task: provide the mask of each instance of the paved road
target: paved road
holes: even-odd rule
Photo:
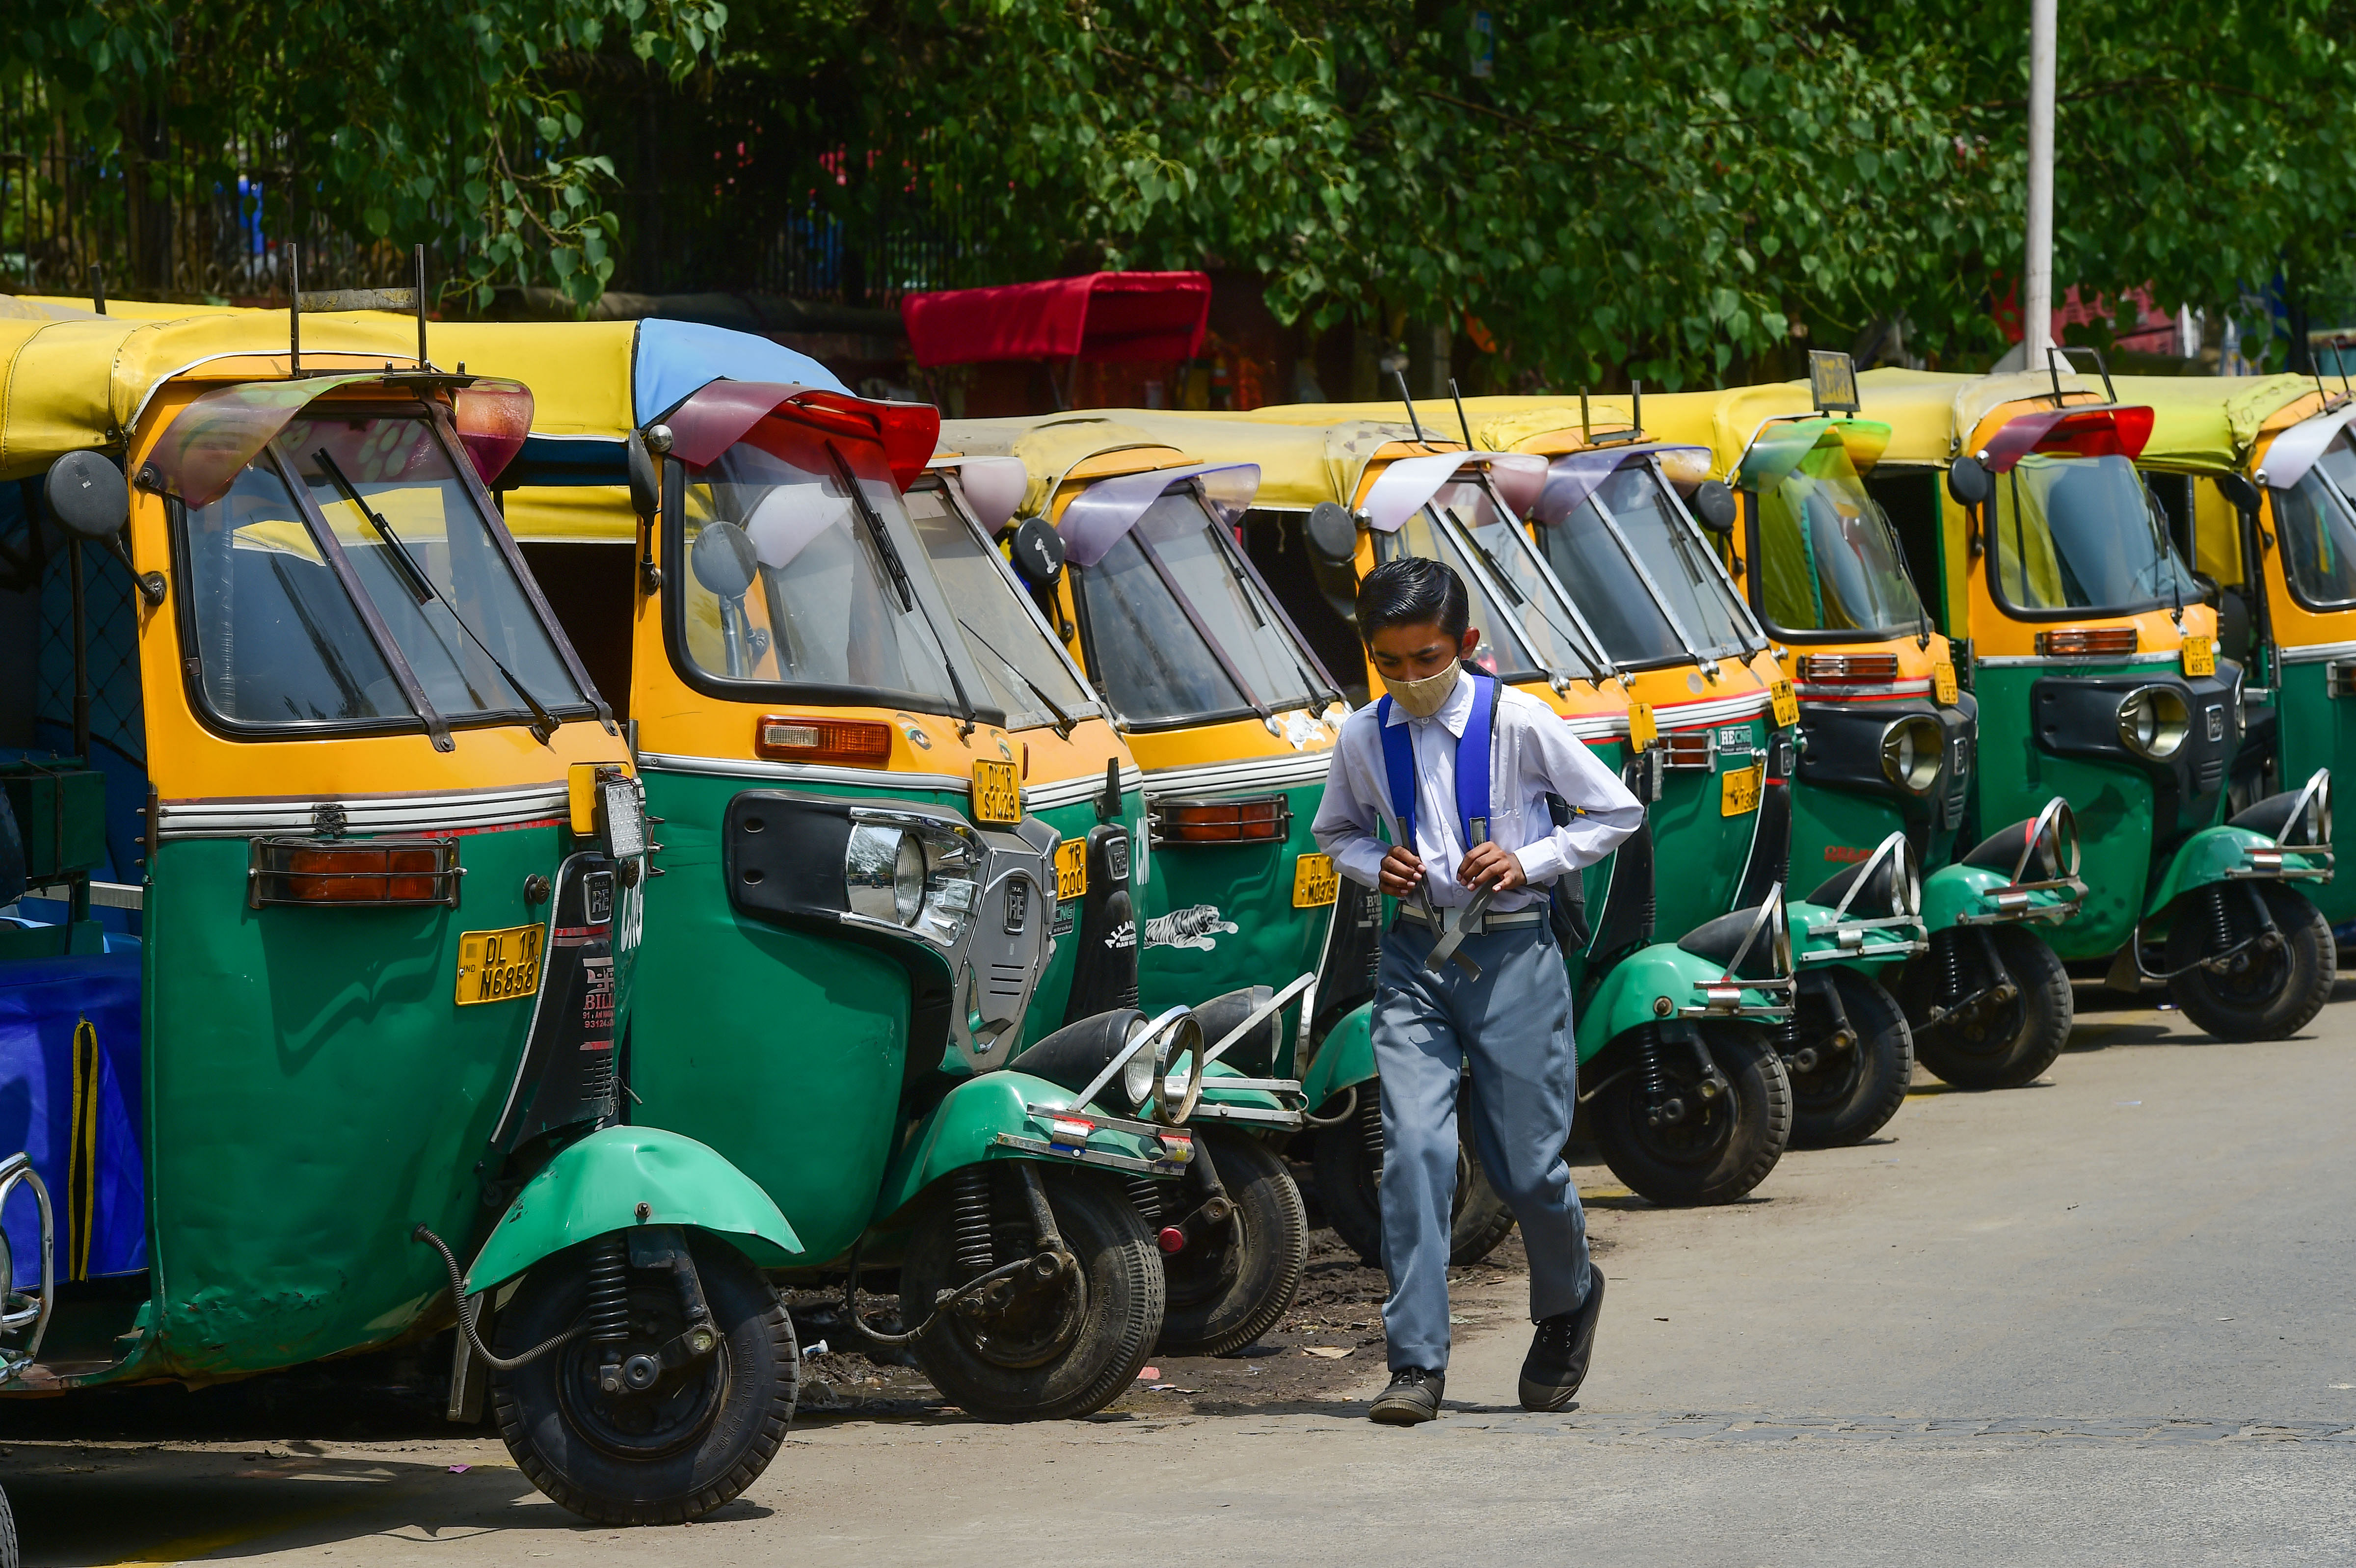
[[[91,1448],[16,1442],[2,1463],[33,1563],[294,1560],[368,1564],[776,1563],[1367,1563],[2012,1564],[2356,1562],[2356,1008],[2350,985],[2307,1038],[2268,1046],[2216,1046],[2148,1006],[2114,1008],[2083,987],[2081,1039],[2040,1087],[1978,1097],[1926,1086],[1871,1147],[1789,1157],[1751,1203],[1689,1213],[1599,1200],[1596,1229],[1612,1241],[1610,1307],[1582,1409],[1531,1417],[1510,1403],[1524,1338],[1509,1330],[1459,1346],[1445,1419],[1408,1432],[1372,1427],[1358,1403],[1008,1428],[947,1420],[805,1422],[763,1483],[718,1520],[680,1530],[626,1533],[582,1527],[530,1492],[495,1442]]]

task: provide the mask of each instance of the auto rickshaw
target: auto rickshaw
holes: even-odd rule
[[[1162,1257],[1125,1183],[1183,1176],[1196,1150],[1185,1125],[1203,1075],[1201,1026],[1186,1009],[1137,1010],[1127,867],[1134,767],[1092,699],[1012,589],[936,573],[925,534],[944,521],[942,496],[916,485],[936,447],[935,410],[851,397],[818,363],[748,335],[651,320],[643,323],[436,325],[436,351],[554,387],[501,488],[507,512],[574,636],[611,659],[665,851],[647,898],[652,923],[633,1052],[637,1120],[686,1131],[723,1150],[794,1210],[801,1240],[785,1278],[844,1282],[849,1316],[870,1341],[905,1344],[949,1400],[998,1419],[1084,1415],[1125,1392],[1165,1328]],[[897,1266],[903,1328],[889,1333],[858,1313],[859,1279]]]
[[[1731,528],[1738,507],[1732,491],[1711,477],[1708,448],[1659,440],[1618,410],[1505,398],[1471,400],[1462,415],[1476,445],[1545,456],[1548,477],[1530,517],[1544,556],[1619,668],[1686,676],[1714,664],[1746,662],[1780,702],[1794,700],[1751,608],[1742,601],[1703,530]],[[1880,980],[1923,949],[1918,850],[1902,832],[1874,833],[1863,848],[1789,904],[1798,969],[1795,1013],[1783,1025],[1778,1045],[1794,1088],[1794,1142],[1809,1147],[1852,1144],[1877,1133],[1904,1103],[1914,1055],[1907,1019]],[[1762,800],[1758,837],[1789,847],[1811,759],[1803,748],[1796,777]],[[1740,902],[1743,893],[1730,882],[1683,878],[1691,891]],[[1723,745],[1723,728],[1702,731],[1704,741]],[[1772,874],[1788,881],[1788,857]]]
[[[2072,872],[2086,885],[2078,912],[2040,932],[2064,961],[2110,960],[2116,983],[2162,979],[2185,1016],[2221,1039],[2278,1039],[2306,1025],[2328,998],[2337,960],[2328,923],[2303,890],[2329,874],[2317,816],[2276,796],[2228,814],[2229,788],[2247,719],[2242,664],[2218,654],[2219,615],[2174,546],[2168,514],[2136,466],[2155,429],[2151,405],[2121,401],[2097,356],[2095,379],[2074,373],[2057,348],[2044,370],[1956,381],[1947,389],[1950,456],[1901,464],[1886,453],[1868,485],[1904,538],[1935,548],[1937,623],[1958,649],[1958,675],[1979,699],[1979,739],[1971,816],[1980,824],[2036,820],[2057,795],[2073,809],[2082,866],[2060,866],[2038,845],[1987,837],[1970,859],[1989,869],[2009,856],[2048,879]],[[1937,397],[1918,376],[1877,370],[1858,378],[1864,414],[1902,428]]]
[[[1694,670],[1691,687],[1612,667],[1518,520],[1546,482],[1543,458],[1468,451],[1412,426],[1333,413],[1317,407],[1258,411],[1248,417],[1121,416],[1165,430],[1194,458],[1260,465],[1260,490],[1244,525],[1244,547],[1281,603],[1330,667],[1372,683],[1367,657],[1347,619],[1364,573],[1380,562],[1411,553],[1447,562],[1465,581],[1482,638],[1474,661],[1546,702],[1618,766],[1633,724],[1639,795],[1677,837],[1676,854],[1728,883],[1723,899],[1688,926],[1677,924],[1688,891],[1675,878],[1655,882],[1652,858],[1671,851],[1652,825],[1587,872],[1577,888],[1558,888],[1556,928],[1572,968],[1583,1100],[1613,1172],[1650,1200],[1674,1204],[1733,1201],[1772,1170],[1790,1136],[1790,1084],[1764,1026],[1790,1016],[1791,943],[1773,855],[1756,841],[1762,779],[1781,778],[1764,723],[1773,704],[1747,663],[1729,661],[1707,677]],[[1317,1182],[1327,1212],[1344,1239],[1371,1254],[1378,1232],[1379,1109],[1372,1092],[1357,1094],[1356,1115],[1319,1133]],[[1326,1029],[1303,1079],[1310,1104],[1322,1116],[1345,1117],[1350,1092],[1373,1083],[1368,1006],[1361,1000]],[[1654,732],[1702,731],[1708,763],[1692,769],[1667,767],[1670,744]],[[1370,892],[1355,889],[1365,912],[1334,926],[1371,949],[1381,905]],[[1495,1222],[1457,1214],[1456,1254],[1462,1256]],[[1667,929],[1687,931],[1678,943],[1654,942],[1656,907],[1665,899]],[[1733,889],[1757,865],[1756,896],[1734,912]],[[1708,736],[1740,731],[1749,752]]]
[[[1890,832],[1905,835],[1926,866],[1922,900],[1930,951],[1888,976],[1912,1025],[1916,1057],[1945,1081],[1971,1089],[2018,1086],[2043,1073],[2066,1044],[2074,1013],[2067,971],[2036,932],[2071,916],[2083,891],[2071,874],[2076,828],[2066,801],[2046,801],[2034,819],[1967,835],[1977,708],[1961,684],[1948,639],[1934,629],[1916,573],[1936,562],[1930,539],[1905,541],[1864,480],[1892,455],[1919,463],[1944,457],[1954,377],[1902,380],[1913,411],[1900,426],[1858,417],[1854,371],[1846,356],[1817,354],[1817,379],[1718,392],[1673,395],[1649,400],[1659,427],[1711,444],[1714,465],[1732,481],[1742,505],[1721,535],[1721,556],[1796,676],[1804,741],[1793,792],[1794,862],[1821,874],[1867,859]]]
[[[0,320],[11,395],[0,422],[10,474],[0,552],[12,688],[28,694],[0,743],[0,899],[30,913],[0,924],[0,1067],[27,1118],[27,1150],[0,1170],[9,1258],[0,1395],[41,1395],[145,1381],[201,1384],[419,1339],[456,1324],[454,1398],[479,1403],[486,1371],[501,1435],[528,1478],[562,1506],[601,1523],[680,1522],[725,1504],[761,1474],[782,1443],[798,1381],[793,1327],[763,1272],[800,1247],[776,1204],[717,1152],[677,1132],[632,1124],[627,1050],[651,847],[626,742],[522,562],[484,485],[516,453],[532,406],[522,386],[436,368],[399,318],[247,313],[198,318]]]

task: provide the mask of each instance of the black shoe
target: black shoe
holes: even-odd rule
[[[1519,1392],[1523,1408],[1536,1412],[1561,1411],[1572,1402],[1588,1371],[1604,1290],[1604,1277],[1590,1264],[1590,1289],[1580,1307],[1540,1320],[1520,1375]]]
[[[1438,1413],[1444,1389],[1444,1372],[1412,1367],[1396,1371],[1387,1389],[1374,1401],[1369,1413],[1371,1420],[1388,1424],[1415,1424],[1432,1420]]]

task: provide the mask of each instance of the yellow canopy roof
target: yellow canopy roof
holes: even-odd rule
[[[1178,466],[1191,460],[1187,454],[1171,450],[1174,443],[1135,426],[1129,411],[1081,411],[1051,415],[943,421],[938,441],[938,453],[962,456],[1012,456],[1023,462],[1029,478],[1021,511],[1044,514],[1055,490],[1074,470],[1093,459],[1129,453],[1137,454],[1136,470]]]
[[[2286,373],[2255,378],[2173,377],[2115,377],[2115,387],[2119,403],[2151,406],[2156,415],[2153,429],[2140,461],[2154,467],[2188,472],[2219,472],[2242,468],[2259,431],[2270,416],[2316,394],[2314,381]]]
[[[436,362],[449,368],[464,362],[472,372],[519,380],[534,392],[533,434],[623,439],[634,429],[634,353],[639,322],[626,320],[606,322],[430,323],[428,348]]]

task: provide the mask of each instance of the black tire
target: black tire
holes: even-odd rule
[[[1058,1232],[1077,1263],[1080,1290],[1070,1278],[1031,1287],[1014,1301],[1014,1317],[980,1326],[950,1306],[912,1346],[921,1368],[948,1400],[980,1418],[1006,1421],[1082,1417],[1095,1413],[1126,1392],[1145,1363],[1162,1329],[1165,1303],[1164,1268],[1155,1241],[1116,1179],[1093,1171],[1053,1168],[1041,1171]],[[909,1322],[920,1321],[942,1292],[964,1282],[955,1264],[953,1208],[946,1192],[915,1226],[902,1271],[902,1315]],[[1033,1237],[1017,1171],[988,1168],[998,1264],[1029,1254]]]
[[[1823,993],[1808,984],[1800,993],[1796,1050],[1818,1052],[1815,1065],[1804,1071],[1787,1054],[1785,1063],[1794,1099],[1792,1145],[1801,1147],[1832,1147],[1858,1144],[1878,1133],[1901,1107],[1911,1083],[1914,1055],[1911,1031],[1898,1001],[1870,976],[1837,966],[1820,976],[1836,991],[1855,1039],[1844,1047],[1834,1040],[1831,1010]]]
[[[597,1387],[606,1348],[581,1338],[517,1370],[492,1374],[493,1410],[502,1438],[525,1477],[553,1501],[585,1519],[605,1525],[677,1524],[702,1517],[738,1497],[770,1465],[786,1435],[798,1393],[798,1357],[791,1322],[775,1288],[744,1255],[720,1241],[690,1232],[690,1247],[721,1344],[702,1361],[664,1375],[646,1394],[606,1396]],[[510,1358],[572,1328],[584,1315],[593,1248],[589,1242],[535,1264],[499,1317],[494,1353]],[[625,1357],[655,1349],[687,1327],[685,1312],[669,1273],[632,1270],[628,1275],[631,1339],[621,1348]]]
[[[2273,882],[2217,883],[2191,894],[2180,903],[2166,945],[2169,970],[2186,970],[2169,981],[2170,995],[2187,1018],[2219,1040],[2246,1041],[2286,1039],[2309,1023],[2329,999],[2337,974],[2336,945],[2328,922],[2312,901],[2292,888]],[[2216,926],[2221,901],[2235,944],[2259,933],[2250,891],[2261,899],[2282,941],[2275,948],[2244,954],[2234,961],[2239,966],[2221,972],[2193,967],[2202,956],[2220,950]]]
[[[1358,1102],[1350,1118],[1316,1131],[1311,1158],[1321,1205],[1329,1225],[1368,1267],[1381,1268],[1382,1227],[1379,1205],[1379,1149],[1382,1145],[1377,1080],[1357,1084]],[[1458,1179],[1451,1211],[1451,1265],[1461,1266],[1480,1261],[1500,1244],[1515,1227],[1515,1216],[1485,1176],[1460,1115]]]
[[[13,1512],[4,1492],[0,1492],[0,1568],[20,1568],[19,1549]]]
[[[2040,938],[2023,927],[2007,925],[1977,928],[1950,928],[1933,933],[1933,952],[1909,965],[1898,991],[1912,1029],[1916,1061],[1954,1088],[1978,1091],[2017,1088],[2033,1082],[2049,1069],[2069,1041],[2075,1006],[2069,974],[2059,955]],[[1986,957],[1974,932],[1986,932],[2015,992],[2013,998],[1925,1028],[1943,985],[1941,976],[1952,944],[1966,994],[1996,982],[1985,974]]]
[[[1626,1037],[1611,1049],[1622,1054],[1612,1065],[1613,1073],[1590,1104],[1594,1134],[1606,1164],[1633,1192],[1662,1207],[1728,1203],[1749,1194],[1774,1167],[1791,1139],[1793,1092],[1782,1061],[1762,1030],[1746,1023],[1703,1025],[1703,1041],[1730,1091],[1708,1100],[1698,1094],[1704,1073],[1690,1046],[1665,1040],[1657,1049],[1667,1095],[1685,1108],[1682,1119],[1665,1125],[1651,1125],[1646,1074],[1641,1061],[1642,1040]]]
[[[1302,1198],[1284,1163],[1256,1138],[1226,1133],[1197,1133],[1198,1145],[1213,1160],[1236,1212],[1226,1226],[1205,1227],[1183,1252],[1163,1257],[1167,1307],[1156,1348],[1164,1354],[1222,1355],[1249,1345],[1280,1320],[1297,1294],[1308,1256],[1308,1224]],[[1170,1208],[1190,1208],[1199,1200],[1191,1183],[1169,1183],[1162,1196]]]

